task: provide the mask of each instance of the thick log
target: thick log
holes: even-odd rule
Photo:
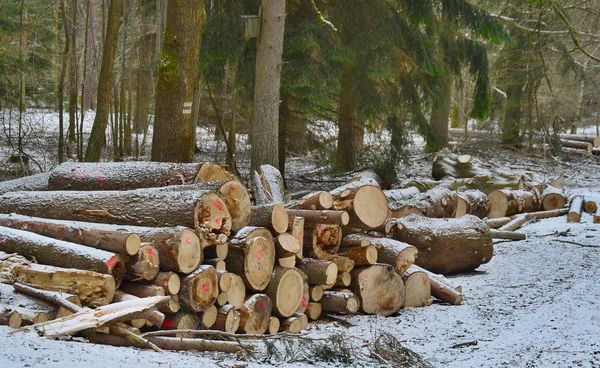
[[[578,149],[586,151],[588,154],[592,154],[594,145],[591,143],[574,140],[562,139],[560,139],[561,145],[564,147]]]
[[[526,212],[535,212],[541,210],[541,203],[539,194],[535,192],[522,190],[517,190],[513,191],[509,190],[496,190],[489,193],[488,196],[490,204],[490,210],[488,214],[488,218],[494,218],[510,216],[516,214]]]
[[[179,295],[181,303],[187,306],[196,312],[202,312],[214,304],[218,295],[218,280],[217,273],[214,267],[207,265],[201,265],[192,273],[184,277],[181,281],[181,289]]]
[[[423,307],[431,304],[431,286],[429,277],[426,273],[415,268],[409,268],[404,272],[405,297],[403,307]]]
[[[0,213],[16,213],[33,216],[35,215],[49,218],[129,225],[148,226],[186,226],[194,228],[201,226],[205,227],[212,231],[229,231],[231,224],[231,219],[224,202],[217,193],[209,192],[185,191],[167,191],[160,188],[147,188],[123,191],[56,191],[32,192],[16,192],[5,194],[0,197]]]
[[[401,276],[396,272],[392,266],[384,264],[376,264],[371,266],[356,268],[351,271],[352,281],[350,288],[358,297],[360,301],[360,310],[364,313],[388,316],[398,311],[402,306],[404,302],[405,287]]]
[[[320,300],[321,310],[325,312],[330,312],[342,314],[352,314],[358,312],[360,305],[360,301],[358,297],[354,294],[350,292],[330,291],[325,291],[323,294],[323,298]]]
[[[242,229],[230,240],[229,251],[230,255],[227,264],[227,270],[241,276],[247,288],[256,291],[261,291],[265,289],[270,281],[275,261],[275,249],[273,239],[271,234],[266,228],[252,227],[249,226]],[[287,227],[287,218],[285,226]]]
[[[563,190],[556,188],[552,186],[548,185],[544,190],[541,196],[542,206],[542,210],[553,210],[565,207],[566,201]]]
[[[478,190],[468,190],[463,192],[457,192],[457,205],[456,210],[455,217],[459,217],[466,214],[470,214],[480,218],[486,217],[489,211],[489,202],[488,198],[486,194]]]
[[[264,188],[266,197],[269,203],[277,203],[282,204],[286,203],[285,187],[282,176],[278,169],[268,164],[260,165],[260,176],[263,188]]]
[[[311,320],[318,320],[322,313],[322,307],[321,303],[315,302],[310,302],[307,307],[306,314],[309,318]]]
[[[256,206],[252,206],[251,211],[251,215],[249,225],[256,227],[264,227],[268,228],[276,233],[285,233],[288,227],[289,219],[286,209],[282,204],[267,204],[269,205]]]
[[[297,206],[299,209],[308,210],[329,210],[333,205],[333,198],[330,193],[323,191],[319,191],[310,193],[304,196],[298,201]]]
[[[227,292],[227,303],[233,305],[236,309],[240,308],[243,304],[246,298],[246,287],[243,278],[237,274],[231,273],[231,284],[229,289]]]
[[[324,210],[301,210],[287,209],[288,216],[297,216],[305,218],[305,224],[328,224],[339,225],[346,226],[349,222],[349,217],[348,213],[344,211]]]
[[[454,217],[456,212],[458,202],[458,198],[455,192],[443,187],[435,187],[422,194],[416,196],[410,201],[393,202],[389,203],[389,217],[395,218],[402,217],[409,214],[418,214],[424,216],[436,218],[445,218]]]
[[[218,309],[216,320],[212,328],[218,330],[234,334],[238,330],[240,321],[240,313],[235,310],[234,306],[229,304],[222,307]]]
[[[176,273],[171,271],[164,272],[159,272],[157,276],[153,280],[148,283],[161,287],[165,290],[166,294],[176,295],[179,293],[181,285],[181,280],[180,276]]]
[[[283,233],[274,238],[274,242],[277,256],[279,258],[284,258],[288,257],[292,259],[293,262],[295,262],[295,255],[301,251],[302,247],[300,242],[291,234],[287,233]]]
[[[265,294],[271,299],[273,307],[271,312],[278,317],[289,317],[293,315],[299,307],[303,296],[304,284],[302,274],[295,269],[291,268],[278,267],[273,270],[273,275],[269,284],[265,290]]]
[[[297,268],[307,275],[309,284],[320,285],[329,285],[335,283],[338,271],[338,268],[336,264],[330,261],[321,260],[309,258],[305,258],[297,261]]]
[[[342,244],[348,246],[374,246],[377,250],[377,261],[380,263],[388,264],[394,267],[397,272],[402,275],[416,260],[418,251],[416,247],[393,239],[372,236],[365,234],[352,234],[344,237]]]
[[[106,305],[112,300],[115,292],[115,281],[113,277],[109,275],[94,272],[75,269],[67,269],[31,263],[21,256],[7,254],[0,251],[0,264],[1,276],[0,281],[5,282],[12,283],[16,281],[39,289],[77,295],[83,305],[95,306]]]
[[[179,312],[171,315],[167,315],[163,325],[164,329],[175,330],[192,330],[197,329],[200,323],[198,319],[194,314],[184,313]],[[179,338],[189,337],[193,337],[193,334],[182,332],[174,335]]]
[[[136,255],[141,245],[141,241],[138,234],[129,232],[98,229],[94,223],[55,220],[14,214],[0,214],[0,226],[4,226],[27,231],[42,235],[56,239],[84,245],[99,249],[126,255]]]
[[[387,199],[379,187],[368,181],[362,180],[358,180],[337,188],[330,192],[334,199],[333,209],[347,211],[350,217],[349,226],[360,228],[364,230],[375,228],[384,223],[387,218],[388,208]]]
[[[490,260],[493,254],[493,243],[488,227],[485,222],[472,215],[468,215],[455,219],[433,219],[412,215],[396,220],[396,226],[393,230],[393,238],[414,246],[418,249],[419,253],[416,264],[432,271],[445,274],[471,271]]]
[[[155,247],[152,246],[152,243],[144,243],[142,247],[139,249],[138,254],[129,259],[126,265],[126,271],[125,278],[134,281],[145,280],[150,281],[157,277],[160,270],[160,261],[158,253]]]
[[[560,138],[562,139],[574,141],[578,141],[583,142],[590,143],[595,147],[600,147],[600,137],[598,136],[592,135],[588,135],[566,134],[560,134]]]
[[[150,310],[144,313],[144,317],[150,322],[157,328],[161,328],[165,320],[165,315],[157,310]],[[139,299],[139,297],[123,292],[124,291],[117,290],[113,299],[112,303]]]
[[[279,318],[275,317],[271,317],[269,322],[269,326],[267,332],[268,334],[273,335],[278,333],[281,325]]]
[[[419,188],[413,187],[408,187],[408,188],[385,190],[383,192],[389,202],[400,202],[404,201],[405,202],[411,199],[420,194]]]
[[[597,212],[598,207],[597,203],[595,199],[590,199],[586,198],[584,204],[584,211],[587,213],[593,214]]]
[[[42,173],[0,182],[0,195],[6,193],[10,192],[25,191],[41,191],[48,190],[48,180],[50,176],[50,172]]]
[[[493,239],[498,239],[517,240],[524,240],[527,238],[526,234],[513,231],[500,230],[496,230],[492,229],[491,231],[490,229],[490,234]]]
[[[267,330],[269,326],[272,309],[272,303],[270,298],[263,294],[255,294],[250,296],[239,309],[240,317],[240,324],[238,330],[238,332],[249,334],[264,334]]]
[[[348,257],[354,261],[355,266],[366,266],[374,264],[377,260],[378,256],[378,252],[375,246],[369,245],[364,247],[358,247],[346,248],[342,249],[337,253],[341,256]]]
[[[25,257],[34,259],[38,262],[48,265],[60,267],[70,267],[113,275],[117,279],[121,279],[125,272],[125,257],[121,255],[80,245],[35,234],[30,232],[4,227],[0,227],[0,251],[11,253],[17,253]]]
[[[232,179],[232,175],[216,165],[197,163],[170,163],[134,161],[136,162],[114,162],[92,163],[68,162],[57,166],[51,173],[48,183],[49,190],[123,190],[187,184],[204,181],[223,180]]]
[[[451,282],[442,275],[435,274],[427,270],[415,265],[410,267],[416,271],[423,272],[427,274],[429,278],[431,289],[431,294],[438,299],[452,305],[459,305],[463,302],[462,287],[457,287],[451,284]]]
[[[582,196],[574,196],[570,201],[568,216],[568,222],[580,222],[583,208],[584,200]]]

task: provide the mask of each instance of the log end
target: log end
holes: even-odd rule
[[[141,243],[140,236],[137,234],[130,234],[126,239],[124,249],[125,253],[130,256],[136,255],[141,247]]]
[[[354,196],[353,205],[354,212],[358,219],[366,228],[375,228],[381,225],[386,221],[388,213],[388,201],[381,189],[375,186],[367,185],[359,189]]]
[[[281,234],[286,232],[289,224],[289,218],[285,206],[279,204],[275,205],[272,211],[271,221],[272,227],[274,231]]]
[[[200,240],[193,230],[185,228],[187,229],[182,230],[180,238],[180,243],[177,248],[176,253],[177,254],[176,259],[180,272],[188,274],[195,270],[201,262],[203,257],[202,248]],[[171,253],[173,253],[173,249],[171,249]]]

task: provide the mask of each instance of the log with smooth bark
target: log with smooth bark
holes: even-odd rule
[[[566,201],[563,190],[556,188],[552,186],[548,185],[544,190],[541,195],[542,209],[545,210],[553,210],[565,207]]]
[[[360,228],[364,230],[375,228],[384,223],[387,218],[388,208],[387,199],[379,187],[365,180],[359,180],[344,185],[329,192],[334,198],[333,210],[343,210],[348,212],[350,218],[349,225],[353,227]]]
[[[126,265],[126,271],[125,278],[135,281],[143,280],[150,281],[156,278],[160,270],[160,261],[158,253],[155,247],[152,246],[152,243],[144,243],[136,255],[129,259]]]
[[[229,258],[227,264],[227,270],[241,276],[247,288],[256,291],[261,291],[265,289],[270,281],[275,261],[275,249],[272,235],[266,228],[254,227],[248,226],[238,231],[230,241],[229,248]],[[286,229],[287,227],[287,218],[286,220]]]
[[[0,227],[0,251],[11,253],[17,253],[23,256],[44,264],[59,267],[69,267],[113,275],[117,279],[122,278],[125,272],[125,256],[76,244],[47,237],[25,231],[4,227]]]
[[[40,289],[76,295],[78,296],[82,304],[92,306],[106,305],[112,300],[115,292],[115,279],[110,275],[75,269],[69,269],[31,263],[21,256],[13,254],[7,254],[0,251],[0,281],[7,283],[13,283],[18,280],[18,282]]]
[[[355,266],[366,266],[374,264],[377,260],[378,256],[378,252],[376,246],[368,245],[364,247],[354,247],[341,249],[338,253],[341,256],[348,257],[354,261]]]
[[[268,205],[252,206],[251,211],[251,215],[249,225],[256,227],[265,227],[270,229],[276,233],[285,233],[287,230],[289,222],[289,218],[285,207],[281,204],[266,204]]]
[[[48,190],[123,190],[189,184],[208,181],[233,179],[232,175],[217,165],[198,163],[177,163],[133,161],[135,162],[112,162],[90,163],[70,162],[64,163],[54,168],[50,175],[48,182]]]
[[[438,299],[443,301],[452,305],[461,305],[463,298],[462,291],[462,287],[452,284],[452,282],[442,275],[436,274],[413,264],[412,268],[418,271],[426,273],[429,277],[431,287],[431,291],[432,295]]]
[[[213,324],[213,329],[223,331],[229,333],[234,333],[238,330],[240,321],[240,312],[236,311],[233,305],[228,304],[218,309],[216,320],[214,326]]]
[[[181,191],[167,191],[160,188],[146,188],[141,189],[122,191],[63,191],[15,192],[2,195],[0,202],[0,213],[16,213],[32,216],[36,215],[54,219],[73,220],[126,225],[151,226],[186,226],[194,228],[202,226],[207,228],[211,231],[229,231],[231,224],[231,218],[224,202],[219,195],[213,192]]]
[[[563,215],[569,212],[569,208],[561,208],[555,210],[543,211],[527,213],[511,216],[510,221],[506,222],[505,218],[502,218],[505,223],[500,226],[497,230],[506,231],[514,231],[518,229],[530,220],[535,219],[541,219],[555,217]],[[488,226],[489,226],[491,220],[487,220]],[[495,226],[496,224],[492,223],[490,224]]]
[[[6,193],[10,192],[25,191],[41,191],[48,190],[48,180],[50,176],[50,172],[42,173],[5,181],[0,182],[0,195]]]
[[[342,314],[352,314],[358,312],[360,305],[360,301],[358,297],[354,294],[350,292],[332,291],[325,291],[322,298],[319,303],[321,307],[321,312],[330,312]]]
[[[99,249],[126,255],[136,255],[141,245],[141,241],[138,234],[131,232],[99,229],[94,223],[55,220],[14,214],[0,214],[0,226],[10,227],[35,233],[56,239],[84,245]]]
[[[398,311],[402,306],[404,302],[405,287],[401,276],[396,272],[392,266],[385,264],[376,264],[371,266],[355,268],[351,271],[352,281],[350,288],[358,297],[360,301],[360,310],[364,313],[388,316]]]
[[[272,313],[279,317],[289,317],[293,315],[299,307],[303,297],[304,285],[302,274],[297,270],[293,268],[285,268],[277,266],[274,270],[270,283],[265,290],[265,294],[272,300]]]
[[[584,200],[582,196],[574,196],[570,201],[568,216],[568,222],[580,222],[584,203]]]
[[[352,234],[345,237],[342,242],[343,245],[352,246],[366,245],[374,246],[377,250],[377,261],[380,263],[388,264],[394,267],[399,274],[403,274],[415,261],[417,257],[418,251],[416,247],[393,239],[381,237],[377,237],[365,234]]]
[[[270,298],[263,294],[255,294],[250,296],[239,309],[240,317],[240,322],[238,332],[249,334],[264,334],[267,330],[269,326],[272,309],[272,302]]]
[[[583,142],[590,143],[595,147],[600,147],[600,137],[595,135],[588,135],[568,134],[560,134],[560,138],[563,139],[574,141],[579,141]]]
[[[311,320],[318,320],[322,313],[322,307],[321,303],[315,302],[310,302],[307,307],[306,314],[309,318]]]
[[[489,211],[489,200],[486,194],[478,190],[467,190],[463,192],[457,192],[457,205],[456,210],[455,217],[459,217],[466,214],[470,214],[482,218],[486,217]]]
[[[297,216],[305,218],[305,224],[328,224],[339,225],[346,226],[349,222],[349,216],[346,211],[324,210],[303,210],[287,209],[288,216]]]
[[[414,246],[418,249],[419,255],[415,263],[431,271],[444,274],[471,271],[483,264],[489,262],[493,254],[493,242],[488,227],[485,222],[472,215],[467,215],[453,219],[434,219],[413,215],[396,220],[396,225],[393,230],[393,238]]]
[[[336,264],[330,261],[309,258],[305,258],[297,261],[297,268],[307,275],[309,283],[315,285],[329,285],[335,283],[338,271],[338,268]]]
[[[511,222],[513,220],[509,217],[500,217],[498,218],[488,219],[487,218],[486,223],[490,229],[497,229]]]
[[[583,150],[588,154],[592,154],[594,146],[592,143],[585,142],[581,141],[564,139],[560,139],[560,142],[563,147],[572,148],[576,149]]]
[[[202,312],[214,304],[218,295],[218,280],[217,273],[214,267],[207,265],[200,265],[195,271],[181,279],[181,289],[179,295],[181,303],[187,306],[196,312]]]
[[[403,307],[423,307],[431,304],[431,286],[429,276],[424,272],[412,267],[410,267],[404,272],[405,296]]]
[[[494,218],[510,216],[516,214],[526,212],[535,212],[541,210],[541,203],[539,193],[534,191],[518,190],[494,190],[487,195],[490,203],[490,210],[488,214],[488,218]]]

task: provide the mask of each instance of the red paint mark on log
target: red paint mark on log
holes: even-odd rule
[[[323,232],[323,224],[318,224],[318,228],[320,234],[321,233]]]
[[[306,297],[307,296],[303,296],[301,300],[301,304],[303,308],[307,308]]]
[[[264,302],[265,301],[260,301],[257,306],[259,310],[264,310],[265,307]]]
[[[209,292],[210,290],[210,285],[208,281],[206,281],[201,287],[204,292]]]
[[[302,242],[303,234],[303,233],[301,230],[299,233],[298,231],[297,238],[299,242]]]
[[[218,200],[215,200],[213,203],[214,206],[217,210],[222,211],[225,209],[222,202]]]
[[[257,250],[255,254],[255,258],[259,261],[262,261],[262,259],[260,255],[262,254],[263,250],[264,249],[260,249],[258,250]]]
[[[188,237],[185,238],[185,243],[189,245],[193,244],[192,243],[191,239]]]
[[[109,268],[111,268],[116,266],[116,256],[114,256],[110,258],[106,263]]]
[[[146,250],[148,255],[151,256],[155,256],[156,254],[156,253],[153,248],[149,248],[151,247],[147,248],[147,250]]]
[[[174,321],[172,320],[166,320],[163,322],[163,326],[167,328],[174,328]]]
[[[214,220],[217,225],[217,226],[221,226],[222,222],[222,219],[220,218],[215,218],[215,220]]]

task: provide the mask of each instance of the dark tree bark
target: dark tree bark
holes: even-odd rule
[[[448,70],[443,77],[440,84],[439,89],[433,98],[432,109],[430,120],[431,135],[434,141],[427,143],[430,149],[438,150],[439,148],[447,146],[448,142],[448,119],[450,111],[452,80]]]
[[[75,142],[75,130],[77,123],[77,117],[76,113],[77,107],[77,99],[78,95],[77,78],[78,71],[77,64],[77,39],[78,17],[78,6],[77,1],[71,0],[69,3],[71,14],[69,21],[68,27],[70,35],[69,40],[70,44],[69,51],[70,51],[69,58],[69,115],[68,138],[68,142],[71,143]]]
[[[102,62],[98,86],[97,108],[94,122],[88,143],[84,161],[89,162],[96,162],[100,160],[101,153],[105,140],[105,133],[108,122],[110,99],[110,91],[118,38],[118,32],[122,8],[122,0],[110,0],[105,39],[103,49]]]
[[[193,158],[193,141],[194,137],[191,114],[194,95],[197,87],[198,71],[198,60],[200,51],[202,30],[206,19],[204,8],[204,0],[170,0],[167,6],[167,18],[162,51],[158,65],[156,104],[156,115],[154,125],[154,135],[152,147],[152,160],[166,162],[191,162]]]
[[[261,29],[258,40],[257,51],[256,76],[254,99],[255,99],[252,136],[252,169],[257,170],[262,164],[269,164],[275,167],[279,167],[278,144],[280,82],[286,10],[286,2],[282,0],[262,0]]]
[[[520,142],[520,138],[519,134],[520,130],[521,112],[521,106],[523,95],[523,83],[515,82],[507,88],[507,99],[505,111],[504,123],[502,127],[502,139],[503,143],[511,145],[518,145]]]
[[[358,118],[358,113],[355,102],[354,77],[354,69],[349,65],[344,65],[342,70],[341,79],[341,87],[339,99],[339,110],[338,114],[339,120],[338,125],[339,131],[338,135],[337,160],[336,165],[339,170],[346,171],[350,171],[356,169],[359,155],[362,148],[363,130]]]

